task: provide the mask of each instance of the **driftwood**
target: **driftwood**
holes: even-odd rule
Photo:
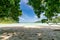
[[[60,29],[55,29],[52,31],[60,31]]]

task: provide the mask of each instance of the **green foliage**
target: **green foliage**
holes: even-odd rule
[[[0,18],[7,18],[11,17],[13,20],[18,22],[18,16],[21,16],[20,3],[19,5],[20,1],[21,0],[0,0]]]
[[[39,21],[41,20],[34,22],[37,23],[49,23],[47,21],[49,20],[45,19],[42,19],[44,20]]]
[[[55,17],[57,18],[52,18],[52,20],[49,20],[49,23],[60,23],[60,16]],[[48,23],[48,20],[46,19],[44,19],[40,21],[36,21],[35,23],[42,23],[40,22],[44,23]]]
[[[53,18],[51,22],[56,23],[60,23],[60,16],[55,17],[57,18]]]
[[[7,23],[5,24],[10,23],[17,23],[17,21],[13,21],[15,20],[10,17],[6,18],[5,16],[4,18],[0,18],[0,23]]]
[[[49,20],[52,20],[52,17],[59,15],[57,14],[60,13],[60,0],[29,0],[29,6],[30,4],[33,8],[35,12],[35,13],[38,17],[39,18],[40,18],[40,14],[42,13],[46,13],[44,14],[47,18],[47,22]]]

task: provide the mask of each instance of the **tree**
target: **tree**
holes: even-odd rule
[[[0,0],[0,21],[2,19],[2,20],[5,20],[6,19],[6,20],[9,20],[10,19],[11,22],[13,20],[15,21],[18,22],[18,16],[21,16],[20,4],[19,4],[20,3],[20,0]],[[10,18],[12,18],[10,19]],[[11,19],[13,19],[11,20]]]
[[[60,23],[60,16],[58,16],[53,18],[51,19],[53,20],[49,20],[49,23],[57,23],[55,24]],[[40,22],[45,23],[47,23],[47,20],[45,19],[43,20],[39,21],[41,20],[34,22],[37,23],[42,23]]]
[[[51,22],[56,23],[60,23],[60,16],[55,17],[57,18],[53,18]]]
[[[49,20],[52,20],[52,17],[57,16],[60,12],[60,0],[29,0],[29,3],[28,4],[32,6],[36,15],[39,17],[37,18],[40,18],[40,14],[44,13],[44,15],[48,18],[46,20],[49,22]],[[46,19],[43,19],[43,21],[44,20]],[[44,21],[44,22],[45,22],[46,21]]]

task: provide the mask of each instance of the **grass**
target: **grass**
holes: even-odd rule
[[[6,18],[5,16],[4,18],[0,18],[0,23],[3,24],[14,23],[18,23],[10,17]]]

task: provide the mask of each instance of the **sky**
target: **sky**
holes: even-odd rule
[[[22,11],[22,15],[23,16],[19,17],[20,22],[19,20],[20,24],[22,22],[35,22],[44,18],[46,17],[42,15],[44,14],[41,14],[41,18],[37,18],[37,17],[34,12],[33,8],[29,5],[27,4],[28,0],[21,0],[20,5],[20,7]]]

